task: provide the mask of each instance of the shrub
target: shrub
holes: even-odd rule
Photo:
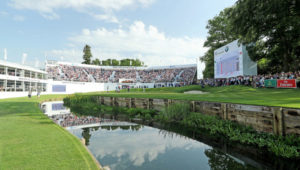
[[[237,142],[250,145],[257,146],[261,148],[267,148],[268,151],[273,153],[277,156],[288,158],[299,158],[300,154],[299,152],[300,148],[300,137],[293,136],[276,136],[272,134],[266,133],[260,133],[254,130],[253,128],[238,124],[234,122],[226,120],[223,120],[215,116],[204,115],[199,113],[192,113],[182,121],[180,123],[186,126],[194,128],[201,132],[201,129],[205,129],[207,131],[212,135],[220,135],[231,141]]]
[[[163,121],[170,122],[177,122],[181,121],[190,114],[190,105],[187,103],[176,103],[171,105],[170,105],[163,110],[160,114],[162,114],[158,117]]]

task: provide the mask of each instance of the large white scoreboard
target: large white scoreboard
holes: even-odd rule
[[[245,46],[242,46],[244,45],[238,43],[238,40],[236,40],[214,51],[214,77],[217,78],[227,78],[240,76],[253,75],[257,75],[257,63],[252,61],[249,56]]]

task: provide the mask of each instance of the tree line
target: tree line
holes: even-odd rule
[[[89,45],[85,45],[84,49],[83,50],[83,60],[82,64],[98,65],[101,66],[138,66],[144,66],[144,62],[143,62],[138,59],[128,59],[130,58],[120,60],[114,59],[99,60],[98,58],[97,58],[93,60],[92,59],[91,47]]]
[[[238,0],[233,6],[222,11],[216,16],[208,21],[208,25],[206,27],[208,30],[208,37],[203,46],[210,48],[201,59],[205,64],[206,68],[203,72],[205,78],[214,78],[214,50],[215,50],[239,38],[239,43],[246,45],[250,58],[258,63],[258,70],[259,74],[294,71],[300,70],[300,1],[296,0]]]

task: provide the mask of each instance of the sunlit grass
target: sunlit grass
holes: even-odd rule
[[[97,169],[97,166],[91,157],[78,139],[59,126],[53,123],[48,117],[43,114],[39,108],[39,102],[51,99],[61,99],[66,95],[45,95],[38,99],[35,95],[32,99],[24,98],[4,99],[0,100],[0,169],[6,170],[7,169],[73,169]]]
[[[196,85],[192,86],[187,86],[178,88],[170,87],[159,88],[147,89],[143,93],[143,89],[131,89],[129,93],[127,90],[123,90],[119,93],[113,92],[109,92],[87,93],[87,95],[115,96],[123,97],[142,98],[156,98],[169,99],[190,100],[231,103],[248,104],[254,105],[277,106],[285,107],[300,108],[300,89],[269,89],[255,88],[243,86],[212,87],[208,87],[202,88],[199,86]],[[184,94],[185,91],[190,91],[193,90],[200,90],[209,93],[205,94]]]

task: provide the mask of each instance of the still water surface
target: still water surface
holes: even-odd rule
[[[286,161],[266,162],[261,158],[254,156],[255,160],[247,156],[248,153],[255,153],[258,151],[247,150],[245,146],[241,146],[236,149],[219,140],[208,139],[205,137],[195,137],[195,134],[191,130],[180,127],[164,128],[160,129],[128,122],[123,122],[112,120],[107,120],[97,117],[85,116],[79,117],[70,113],[70,110],[65,108],[62,101],[60,102],[49,102],[43,103],[41,107],[48,116],[56,123],[64,127],[80,139],[84,138],[87,146],[96,159],[100,162],[102,166],[108,166],[112,170],[154,170],[200,170],[213,169],[217,170],[222,169],[274,169],[292,169]],[[299,167],[292,164],[292,167]]]
[[[174,170],[193,169],[197,170],[202,169],[222,169],[227,168],[254,169],[254,168],[240,160],[231,156],[222,153],[205,144],[174,133],[146,126],[137,125],[135,126],[109,126],[75,129],[70,128],[69,131],[80,138],[84,137],[88,147],[102,166],[108,166],[113,170],[133,170],[137,169],[142,170],[160,170]]]

